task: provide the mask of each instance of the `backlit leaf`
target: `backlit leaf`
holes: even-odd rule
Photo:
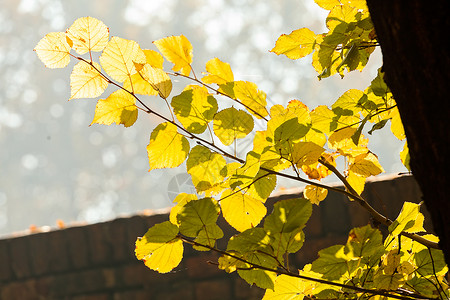
[[[158,125],[153,131],[150,137],[150,142],[147,149],[150,167],[150,170],[156,169],[177,167],[184,162],[189,152],[190,147],[187,139],[182,135],[178,133],[177,128],[174,124],[167,122]]]
[[[378,161],[378,159],[373,153],[369,152],[364,154],[359,155],[353,159],[353,158],[350,159],[351,163],[349,169],[351,171],[359,175],[367,177],[377,175],[385,171],[384,170]]]
[[[156,85],[157,89],[158,87],[164,97],[165,94],[167,98],[170,93],[171,89],[171,84],[170,79],[162,74],[163,80],[159,80],[152,78],[152,83],[149,82],[151,76],[147,72],[142,70],[146,64],[135,67],[142,75],[138,73],[131,75],[130,79],[125,81],[123,85],[124,88],[130,91],[134,91],[135,94],[148,95],[158,95],[159,92],[152,87],[152,84]],[[151,67],[159,69],[163,69],[163,57],[158,52],[148,49],[144,49],[143,51],[146,57],[146,63],[150,65]],[[161,83],[165,81],[167,82],[164,84],[168,86],[166,87]],[[142,77],[146,75],[147,81]],[[166,90],[169,86],[170,84],[170,87],[167,92]]]
[[[326,198],[327,194],[328,194],[328,190],[324,188],[318,187],[314,185],[307,185],[304,189],[303,194],[305,198],[309,200],[312,204],[316,204],[317,205]]]
[[[105,24],[101,21],[92,17],[83,17],[78,19],[71,25],[67,31],[67,36],[72,40],[73,44],[72,48],[79,54],[83,54],[92,51],[102,51],[105,47],[108,41],[109,37],[109,30]]]
[[[203,192],[222,182],[224,178],[222,171],[226,165],[226,160],[219,154],[212,152],[207,148],[200,145],[196,145],[191,151],[187,160],[186,164],[187,168],[187,172],[191,175],[193,183],[196,188],[197,192]]]
[[[332,106],[333,111],[334,109],[338,108],[342,110],[347,110],[352,113],[351,114],[355,115],[356,114],[362,110],[361,105],[361,103],[363,103],[367,97],[362,91],[355,89],[351,89],[347,91],[342,95],[337,100]]]
[[[275,46],[271,51],[278,55],[282,54],[286,55],[289,59],[298,59],[305,56],[309,54],[314,50],[315,40],[316,35],[309,29],[307,27],[292,31],[289,35],[282,34],[278,39]]]
[[[178,213],[181,211],[182,207],[192,200],[196,200],[198,199],[197,195],[193,194],[179,193],[173,201],[176,205],[172,207],[170,213],[169,218],[170,222],[174,224],[179,225],[177,218]]]
[[[338,280],[346,273],[351,274],[354,270],[356,266],[357,262],[349,259],[345,254],[343,245],[335,245],[319,251],[319,258],[315,260],[312,264],[312,271],[323,274],[323,278],[331,280]]]
[[[407,143],[407,141],[405,141],[404,147],[400,153],[400,157],[401,161],[403,164],[408,170],[409,171],[411,171],[410,166],[410,160],[409,149]]]
[[[390,233],[395,236],[399,234],[403,231],[414,233],[421,232],[425,231],[423,227],[424,217],[422,213],[420,213],[420,204],[417,204],[409,202],[404,202],[402,209],[399,215],[393,223],[388,228]]]
[[[314,286],[314,283],[296,277],[285,275],[281,275],[276,278],[274,288],[273,290],[267,289],[264,295],[263,300],[301,300],[305,298],[305,296],[310,295]]]
[[[115,80],[119,82],[123,82],[131,79],[131,76],[137,72],[135,68],[135,63],[142,64],[146,64],[146,57],[144,52],[142,51],[137,42],[116,37],[112,37],[100,57],[100,62],[105,72]]]
[[[208,123],[212,120],[218,108],[217,101],[213,96],[209,94],[206,88],[202,86],[190,85],[185,88],[181,94],[172,98],[171,105],[177,118],[186,129],[190,132],[198,134],[205,131]]]
[[[402,140],[406,138],[403,125],[401,119],[398,109],[395,107],[391,112],[391,130],[394,135],[400,140]]]
[[[149,83],[154,90],[157,91],[160,96],[164,99],[168,98],[172,90],[172,82],[169,76],[161,69],[153,67],[147,63],[141,68],[138,72],[142,79]]]
[[[296,166],[300,168],[304,165],[310,165],[317,162],[320,157],[325,150],[324,148],[312,142],[299,142],[294,145],[292,153],[292,161]]]
[[[221,111],[214,116],[214,120],[213,127],[215,135],[217,136],[224,145],[229,145],[233,143],[236,139],[243,138],[249,134],[253,130],[254,124],[253,118],[249,114],[242,110],[238,110],[233,107],[231,107]]]
[[[166,59],[174,64],[173,71],[181,71],[181,73],[187,76],[191,73],[191,65],[193,58],[193,49],[191,44],[187,38],[183,35],[178,36],[171,36],[161,39],[157,40],[153,42]]]
[[[234,76],[231,69],[229,64],[221,61],[217,58],[213,58],[206,63],[206,71],[210,74],[203,77],[202,81],[207,84],[215,83],[218,84],[225,84],[228,82],[234,82]]]
[[[214,246],[216,240],[222,237],[223,233],[217,225],[216,223],[220,210],[217,203],[211,198],[203,198],[203,199],[192,201],[188,201],[181,209],[177,216],[177,220],[180,225],[180,233],[189,237],[200,237],[201,242],[208,246]]]
[[[260,119],[268,115],[266,98],[266,94],[258,89],[255,83],[244,81],[235,81],[220,85],[219,91],[243,104],[249,112],[257,118]]]
[[[364,190],[366,179],[366,177],[362,175],[360,175],[351,171],[349,171],[346,179],[347,181],[354,190],[360,195]],[[353,200],[352,198],[349,199]]]
[[[72,72],[70,76],[71,95],[70,99],[79,98],[94,98],[100,96],[108,86],[108,82],[100,75],[100,65],[94,61],[92,66],[87,63],[83,61],[81,61],[75,65]]]
[[[62,68],[66,67],[69,63],[70,57],[69,53],[71,48],[67,40],[65,32],[53,32],[48,34],[40,40],[34,49],[36,52],[40,60],[44,63],[46,67],[51,68]]]
[[[108,98],[99,100],[96,105],[94,118],[91,125],[95,123],[99,124],[110,125],[113,123],[122,124],[126,127],[133,125],[137,119],[138,113],[137,108],[135,104],[135,98],[127,92],[120,89],[111,94]]]
[[[138,259],[143,261],[148,268],[162,273],[166,273],[178,266],[182,259],[183,255],[183,242],[177,237],[178,233],[178,227],[168,221],[158,224],[157,224],[150,228],[144,236],[136,240],[136,247],[135,254]]]
[[[340,5],[346,5],[359,9],[368,10],[365,0],[314,0],[316,4],[317,4],[321,7],[327,10],[332,10],[335,6]]]
[[[446,265],[444,255],[442,250],[434,249],[424,249],[419,252],[415,254],[414,258],[417,268],[417,272],[423,276],[432,275],[436,274],[437,275],[445,275],[449,269]]]
[[[357,145],[355,144],[354,139],[355,133],[357,132],[357,128],[347,127],[340,130],[333,132],[330,136],[328,140],[328,144],[329,148],[337,150],[343,155],[355,157],[365,154],[369,151],[367,147],[368,141],[363,135],[359,135],[359,140]]]
[[[225,220],[233,227],[237,230],[241,232],[247,229],[257,226],[266,214],[267,210],[264,204],[261,200],[256,199],[241,192],[236,192],[232,195],[233,191],[227,190],[222,194],[220,203]]]
[[[365,225],[367,226],[355,228],[350,231],[348,240],[346,245],[346,249],[354,256],[352,257],[367,258],[374,255],[379,259],[384,252],[383,239],[381,232],[377,229],[373,228],[369,225]]]

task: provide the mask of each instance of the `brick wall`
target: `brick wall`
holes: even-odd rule
[[[0,300],[55,299],[86,300],[159,299],[207,300],[222,299],[260,299],[264,292],[256,287],[251,287],[235,275],[231,275],[217,269],[215,265],[207,262],[217,262],[218,255],[210,252],[196,252],[189,246],[185,246],[185,255],[181,265],[169,274],[159,274],[148,269],[134,257],[134,244],[136,237],[145,233],[149,226],[167,220],[168,214],[138,215],[127,218],[119,218],[112,221],[84,226],[73,227],[42,233],[32,234],[0,240]],[[353,227],[368,224],[369,215],[355,203],[349,203],[345,196],[335,193],[330,193],[326,201],[314,207],[312,216],[305,230],[306,238],[304,247],[291,260],[295,266],[300,267],[316,258],[318,250],[337,243],[345,243],[348,232]],[[420,192],[413,178],[407,176],[381,179],[367,184],[365,196],[371,204],[384,214],[392,218],[396,217],[403,201],[420,202]],[[269,206],[276,200],[298,196],[299,190],[287,190],[269,199]],[[220,220],[228,236],[236,233],[221,220]]]

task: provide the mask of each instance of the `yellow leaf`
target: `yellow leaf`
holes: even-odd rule
[[[234,82],[229,82],[226,84],[221,84],[219,90],[219,91],[243,104],[249,112],[255,116],[256,118],[261,119],[269,114],[266,108],[267,103],[266,100],[266,95],[263,91],[259,91],[255,83],[244,81],[236,81]]]
[[[147,49],[143,49],[143,51],[146,57],[146,62],[155,68],[163,69],[163,64],[164,60],[162,56],[157,52],[153,50]]]
[[[177,219],[177,215],[179,214],[182,209],[184,205],[193,200],[197,200],[198,199],[197,195],[193,194],[190,194],[182,193],[177,195],[173,202],[178,204],[176,204],[173,208],[172,206],[169,217],[170,222],[177,225],[180,225],[180,223]]]
[[[292,276],[284,275],[280,275],[275,279],[274,289],[267,289],[262,300],[301,300],[310,295],[313,294],[315,283],[311,281],[304,280]]]
[[[282,54],[286,55],[289,59],[298,59],[308,55],[314,50],[316,36],[313,31],[307,28],[303,28],[296,30],[292,31],[288,36],[284,34],[279,37],[274,48],[270,51],[275,53],[278,55]]]
[[[340,5],[346,5],[359,9],[368,10],[366,3],[366,0],[314,0],[319,6],[327,10],[332,10],[335,6]]]
[[[72,72],[70,76],[71,96],[72,97],[68,100],[76,98],[94,98],[100,96],[108,86],[108,82],[100,75],[100,65],[94,61],[92,66],[87,63],[83,61],[81,61],[75,65]]]
[[[96,105],[94,118],[91,125],[95,123],[99,124],[110,125],[113,123],[122,124],[126,127],[133,125],[137,119],[138,113],[137,108],[135,104],[135,98],[124,90],[117,90],[108,97],[109,98],[99,100]]]
[[[237,230],[241,232],[247,229],[252,228],[258,225],[267,212],[267,210],[263,202],[240,192],[234,193],[230,190],[226,190],[222,195],[220,203],[224,217],[229,224]]]
[[[213,96],[209,94],[205,86],[187,85],[181,94],[172,98],[171,105],[177,118],[186,129],[190,132],[198,134],[204,132],[206,129],[208,124],[213,118],[218,109],[218,105],[216,100]]]
[[[303,196],[307,199],[313,204],[317,205],[326,198],[327,194],[328,194],[328,190],[314,185],[307,185],[304,190],[303,192]]]
[[[319,158],[325,150],[325,149],[316,144],[312,142],[300,142],[295,144],[292,153],[292,162],[298,166],[296,167],[301,167],[304,165],[310,165],[317,162]]]
[[[183,34],[179,36],[172,36],[157,40],[153,42],[166,59],[174,64],[173,71],[181,71],[182,75],[189,76],[191,69],[191,65],[193,58],[193,48],[190,42]]]
[[[350,165],[349,170],[359,175],[366,177],[377,175],[385,171],[379,163],[377,156],[370,152],[358,155],[357,157],[349,159]]]
[[[214,120],[213,127],[215,135],[217,136],[224,145],[230,145],[237,139],[243,138],[249,134],[253,130],[254,124],[253,118],[249,114],[242,110],[238,110],[233,107],[231,107],[221,111],[214,116]]]
[[[161,69],[152,67],[150,64],[145,64],[139,72],[139,74],[144,80],[150,84],[153,89],[157,91],[160,96],[165,100],[170,95],[172,88],[172,83],[170,77]]]
[[[360,195],[364,190],[366,179],[366,177],[364,176],[358,175],[358,174],[351,171],[349,171],[346,179],[347,181],[354,190]],[[350,198],[348,198],[352,201],[354,199]]]
[[[391,130],[394,135],[400,140],[404,140],[406,138],[403,125],[401,119],[399,112],[397,107],[394,107],[390,115],[391,117]]]
[[[362,134],[360,135],[359,140],[357,145],[353,142],[352,137],[355,133],[357,129],[355,128],[348,127],[340,130],[336,131],[330,136],[328,140],[328,144],[329,148],[334,149],[339,151],[342,155],[355,157],[366,153],[369,151],[367,147],[368,139],[364,138]]]
[[[40,40],[34,49],[36,52],[40,60],[44,63],[46,67],[51,68],[63,68],[67,66],[70,60],[70,56],[69,53],[71,48],[66,38],[66,34],[63,32],[53,32],[48,34]]]
[[[84,17],[76,20],[70,27],[67,31],[67,35],[73,43],[72,47],[78,54],[82,54],[86,53],[90,51],[102,51],[105,47],[108,41],[109,37],[109,30],[105,24],[99,20],[92,17]]]
[[[163,273],[167,273],[177,266],[178,266],[182,259],[183,255],[183,243],[177,236],[179,231],[177,226],[167,221],[162,223],[157,224],[150,228],[144,236],[137,239],[135,253],[137,259],[142,260],[148,268]]]
[[[231,69],[229,64],[221,61],[217,58],[213,58],[206,63],[206,71],[210,74],[203,77],[202,81],[207,84],[215,83],[218,84],[224,84],[228,82],[234,82],[234,76]]]
[[[189,152],[190,147],[187,139],[183,135],[179,134],[175,125],[169,122],[165,122],[158,125],[153,131],[150,137],[150,141],[147,149],[150,167],[150,170],[156,169],[177,167],[184,162]]]
[[[400,157],[401,161],[403,164],[408,170],[409,171],[411,171],[410,166],[410,160],[409,149],[407,143],[407,141],[406,140],[403,149],[400,153]]]
[[[131,80],[131,76],[136,73],[135,63],[142,64],[146,64],[146,58],[145,54],[136,42],[132,40],[128,40],[117,37],[112,37],[100,57],[100,62],[105,72],[115,80],[119,82],[123,82],[127,80]]]
[[[226,161],[220,154],[212,152],[207,148],[200,145],[196,145],[191,151],[187,160],[186,164],[187,168],[187,172],[191,175],[193,183],[196,188],[197,192],[205,191],[209,189],[215,185],[222,183],[224,176],[222,172],[226,165]]]
[[[362,111],[361,101],[365,99],[366,99],[367,96],[362,91],[355,89],[350,89],[340,96],[336,102],[332,105],[332,109],[334,110],[336,109],[343,110],[342,114],[349,114],[349,110],[353,115],[357,115],[360,111]]]
[[[347,29],[347,27],[342,25],[347,25],[353,22],[357,22],[356,16],[358,13],[358,9],[354,8],[347,5],[338,5],[332,9],[327,17],[326,22],[327,27],[331,32],[336,28],[340,32],[345,32]]]

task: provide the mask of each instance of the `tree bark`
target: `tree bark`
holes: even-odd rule
[[[410,152],[410,163],[411,169],[422,191],[425,204],[431,215],[434,230],[440,238],[439,244],[445,255],[447,265],[450,265],[450,127],[450,76],[450,62],[448,42],[450,23],[448,0],[425,1],[421,0],[366,0],[383,54],[383,69],[385,73],[385,80],[396,100],[404,126]]]

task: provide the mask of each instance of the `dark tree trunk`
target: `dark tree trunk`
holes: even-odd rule
[[[435,232],[440,236],[440,248],[444,251],[447,264],[450,265],[450,131],[450,62],[448,41],[450,28],[449,5],[448,0],[433,0],[429,1],[419,0],[367,0],[369,8],[383,55],[383,68],[385,72],[385,79],[397,102],[401,117],[403,121],[410,151],[411,163],[411,169],[422,191],[425,203],[431,215]]]

